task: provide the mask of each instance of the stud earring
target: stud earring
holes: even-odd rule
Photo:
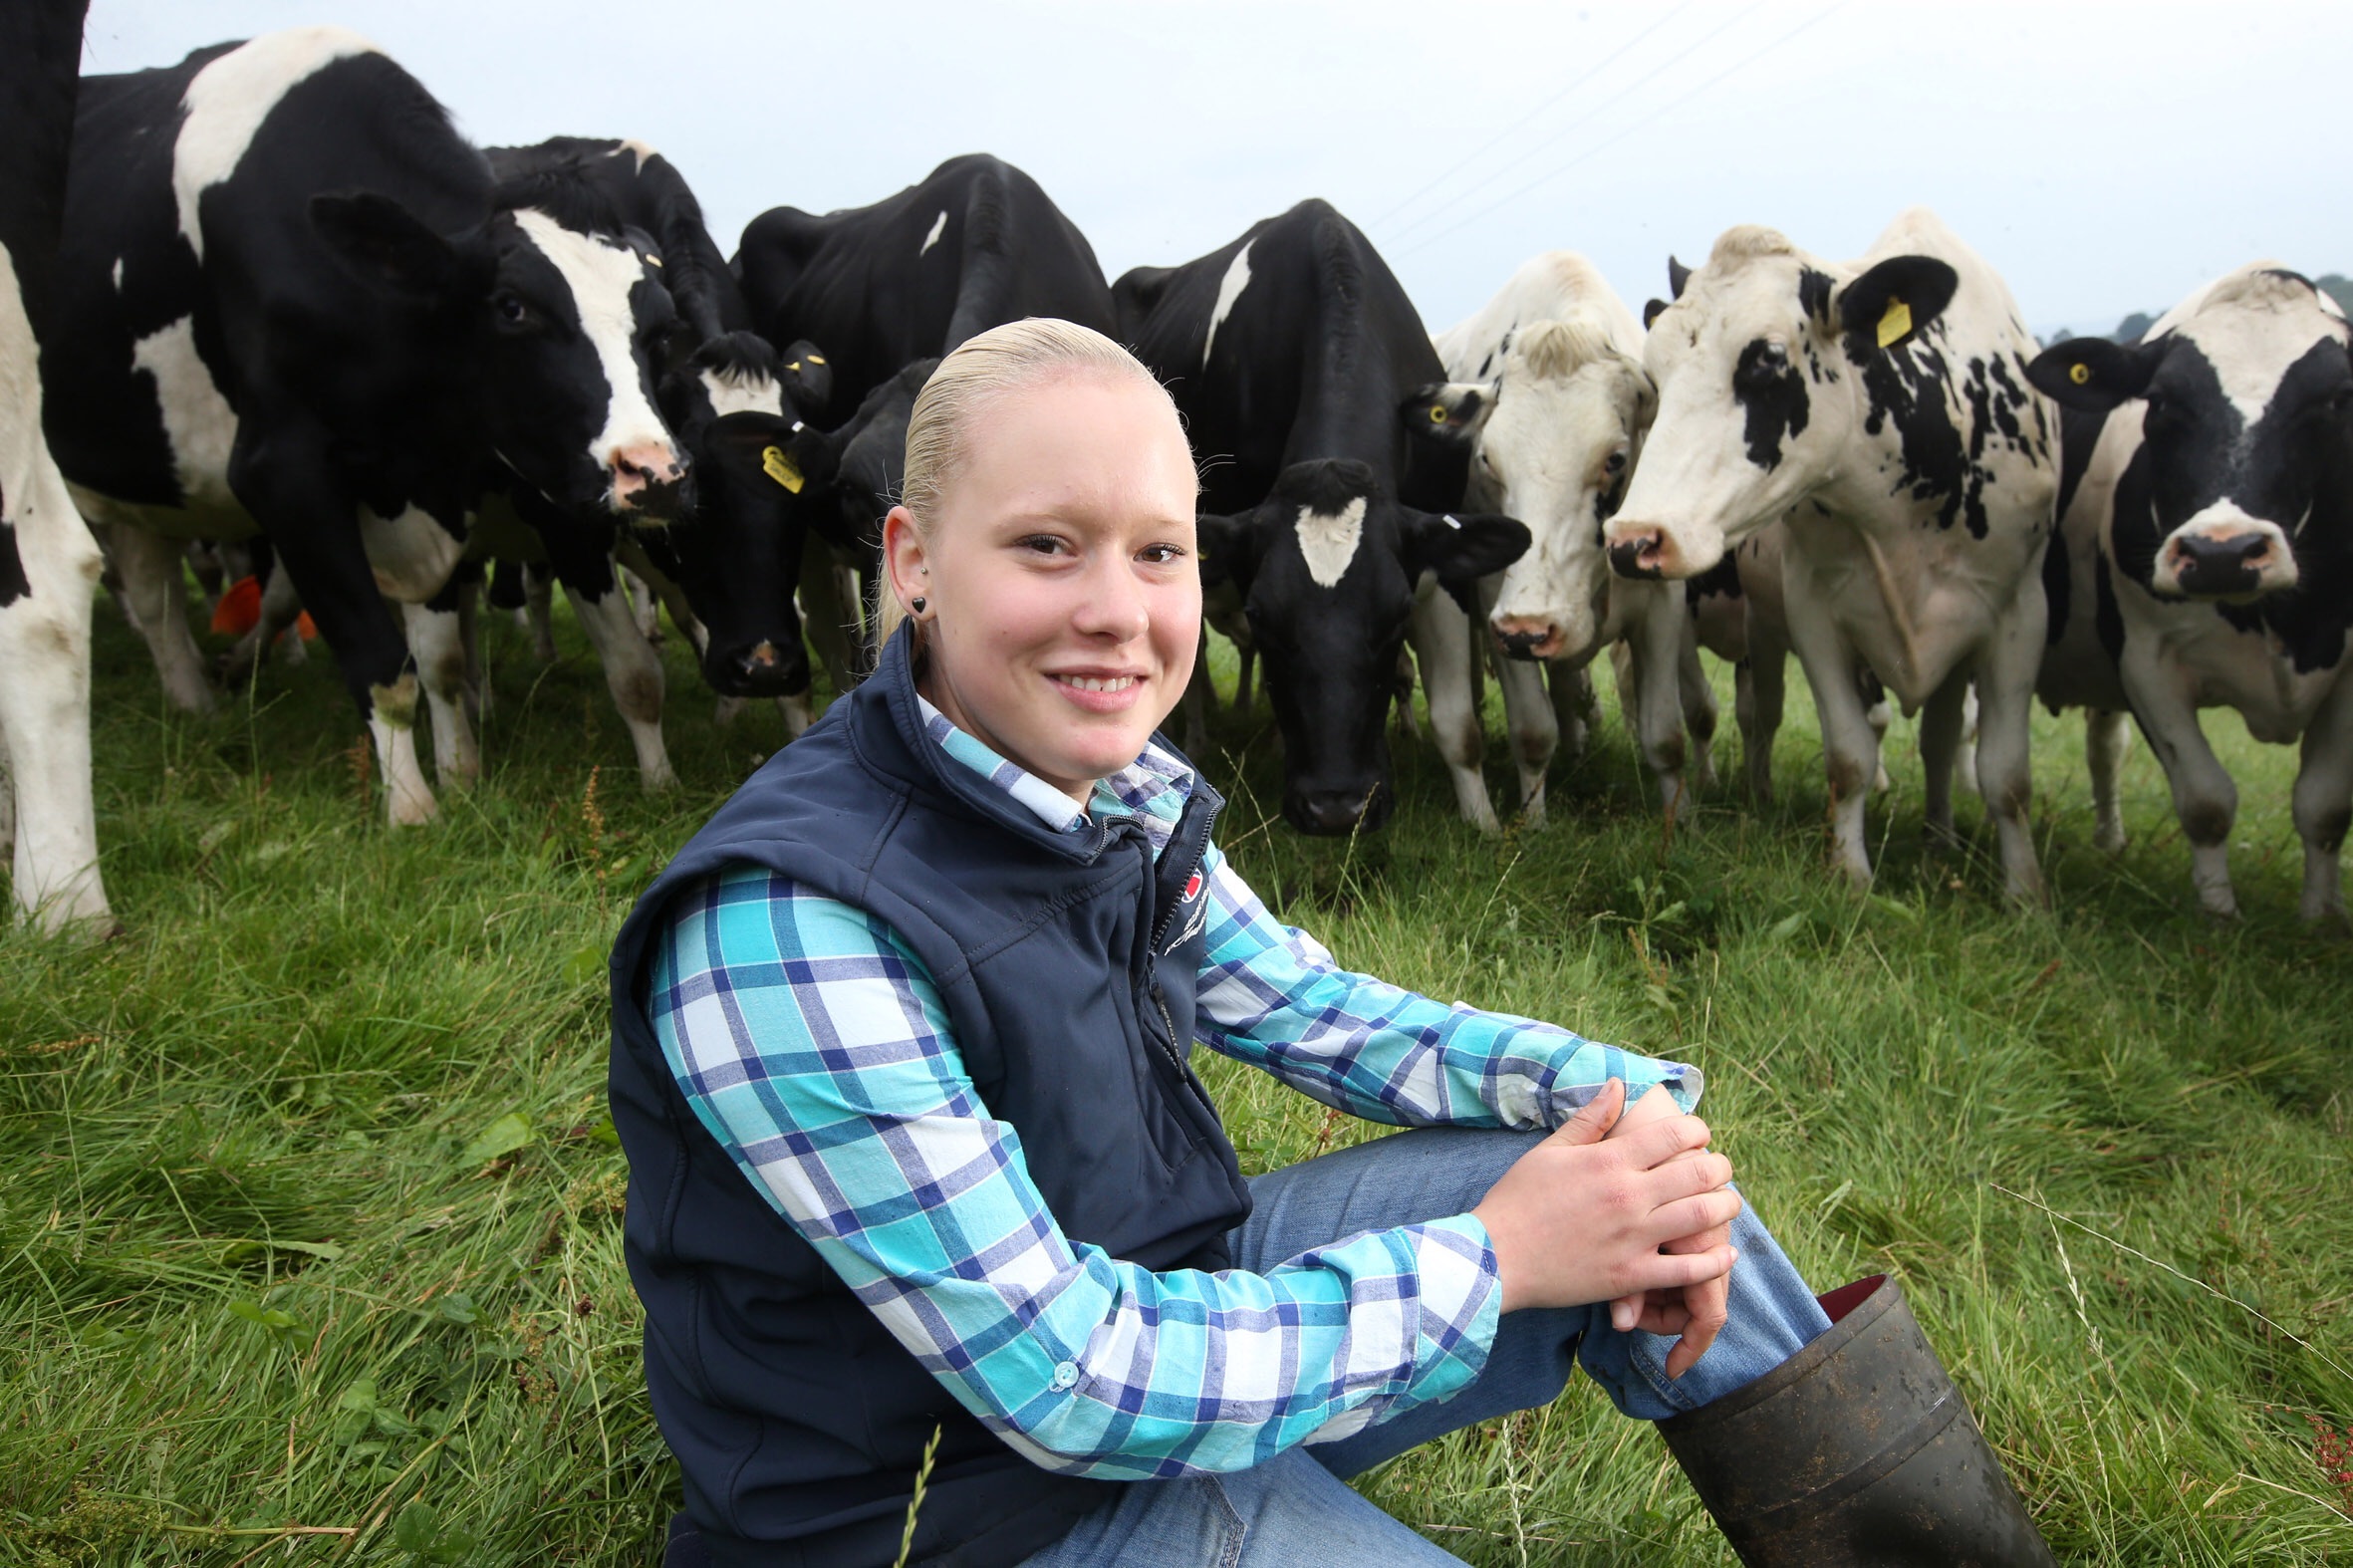
[[[915,614],[919,615],[925,611],[927,601],[924,597],[918,596],[912,600],[911,609]]]

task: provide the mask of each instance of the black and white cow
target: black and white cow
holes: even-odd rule
[[[1873,673],[1912,711],[1920,708],[1930,830],[1952,833],[1952,783],[1972,680],[1981,706],[1976,778],[1996,829],[2007,894],[2016,901],[2039,900],[2043,885],[2029,831],[2028,725],[2046,619],[2041,570],[2056,490],[2055,412],[2024,379],[2034,346],[2001,279],[1926,208],[1901,215],[1856,264],[1817,261],[1768,228],[1732,228],[1652,324],[1645,362],[1660,391],[1661,408],[1627,496],[1604,530],[1615,569],[1628,576],[1690,578],[1713,568],[1730,545],[1785,518],[1783,573],[1789,632],[1821,715],[1838,864],[1859,885],[1871,879],[1863,810],[1880,752],[1859,681]]]
[[[1497,665],[1525,819],[1543,821],[1546,772],[1564,731],[1580,744],[1586,683],[1575,678],[1604,649],[1623,645],[1631,654],[1620,700],[1671,814],[1685,801],[1687,761],[1697,787],[1707,784],[1716,703],[1698,658],[1683,588],[1616,577],[1603,550],[1601,529],[1630,480],[1656,408],[1656,392],[1642,367],[1643,330],[1592,264],[1577,254],[1558,250],[1531,258],[1480,311],[1435,340],[1451,381],[1419,390],[1401,409],[1408,429],[1433,440],[1464,446],[1472,455],[1465,505],[1520,518],[1533,537],[1529,550],[1481,589],[1486,631],[1505,659]],[[1497,827],[1480,770],[1484,733],[1467,669],[1469,627],[1447,624],[1417,640],[1464,666],[1428,674],[1432,723],[1466,818],[1490,832]]]
[[[53,333],[56,259],[87,0],[25,0],[0,9],[0,853],[12,856],[12,900],[17,914],[46,930],[105,929],[114,923],[100,872],[93,800],[90,722],[90,646],[93,593],[101,572],[100,551],[80,518],[42,434],[41,345]]]
[[[2337,303],[2298,274],[2260,262],[2236,270],[2191,295],[2131,346],[2080,338],[2046,351],[2028,369],[2032,383],[2065,405],[2066,495],[2058,562],[2044,575],[2058,601],[2042,688],[2046,700],[2092,708],[2091,771],[2104,844],[2122,844],[2115,808],[2122,710],[2129,706],[2166,770],[2203,907],[2219,916],[2237,913],[2225,857],[2236,808],[2236,787],[2203,737],[2200,707],[2235,707],[2257,740],[2302,743],[2291,813],[2305,852],[2301,915],[2313,920],[2344,911],[2338,855],[2353,811],[2353,677],[2347,676],[2353,594],[2353,336]]]
[[[966,154],[944,161],[920,182],[873,205],[815,215],[788,206],[770,209],[747,224],[733,265],[758,332],[780,348],[802,339],[821,345],[833,371],[830,400],[808,422],[833,429],[853,417],[868,393],[915,360],[940,357],[979,331],[1028,317],[1058,317],[1111,334],[1116,316],[1100,264],[1084,235],[1025,172],[988,154]]]
[[[466,518],[495,459],[565,506],[663,516],[683,502],[687,467],[654,406],[652,377],[675,315],[643,246],[570,228],[543,207],[494,205],[491,170],[420,85],[363,38],[338,28],[304,28],[198,51],[176,66],[83,83],[62,245],[60,335],[44,362],[49,439],[87,514],[106,525],[132,604],[176,702],[192,709],[210,701],[179,603],[178,540],[263,534],[332,648],[375,741],[394,823],[423,822],[436,810],[413,753],[419,663],[434,707],[455,715],[435,746],[452,782],[479,766],[459,705],[465,654],[449,581],[466,545]],[[408,639],[386,600],[402,606]]]
[[[1284,743],[1284,816],[1302,832],[1331,834],[1382,826],[1394,804],[1385,727],[1406,635],[1435,612],[1442,589],[1448,614],[1467,614],[1478,579],[1500,570],[1527,549],[1529,531],[1510,517],[1441,513],[1462,495],[1463,459],[1410,440],[1397,411],[1408,392],[1443,380],[1443,368],[1404,290],[1360,230],[1327,203],[1309,199],[1190,264],[1131,270],[1115,285],[1123,335],[1174,393],[1204,476],[1199,535],[1205,585],[1230,585],[1245,617]]]
[[[487,154],[506,191],[579,183],[599,193],[612,220],[647,235],[694,352],[662,377],[659,408],[694,467],[694,502],[678,523],[656,530],[632,530],[612,516],[551,519],[536,498],[526,498],[525,515],[544,536],[548,560],[599,653],[650,780],[669,773],[660,745],[661,663],[632,613],[617,566],[624,563],[650,584],[696,646],[703,679],[724,699],[783,698],[789,730],[806,726],[809,665],[794,605],[802,553],[793,468],[782,456],[803,415],[821,410],[830,395],[831,366],[813,344],[795,343],[785,359],[748,328],[748,311],[689,186],[665,157],[640,140],[559,137],[529,147],[491,148]]]

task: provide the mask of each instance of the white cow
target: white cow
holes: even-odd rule
[[[2257,740],[2302,743],[2291,813],[2305,850],[2301,913],[2308,920],[2343,912],[2339,857],[2353,802],[2353,365],[2352,332],[2335,302],[2299,275],[2259,262],[2224,275],[2165,315],[2136,346],[2077,339],[2050,349],[2029,368],[2035,384],[2065,403],[2068,493],[2052,586],[2066,588],[2041,685],[2046,701],[2091,708],[2090,767],[2103,845],[2122,845],[2116,800],[2125,708],[2137,716],[2167,774],[2203,908],[2222,917],[2237,913],[2225,857],[2236,808],[2236,788],[2201,732],[2200,707],[2235,707]]]
[[[1705,784],[1716,704],[1699,663],[1682,586],[1614,578],[1603,552],[1600,525],[1625,489],[1656,407],[1655,392],[1641,365],[1644,332],[1590,262],[1571,252],[1548,252],[1524,263],[1486,307],[1434,341],[1451,381],[1417,393],[1402,409],[1410,428],[1429,439],[1467,446],[1471,455],[1467,507],[1518,517],[1530,529],[1531,547],[1518,561],[1480,586],[1488,633],[1505,657],[1496,663],[1525,818],[1541,824],[1547,767],[1564,732],[1581,745],[1587,665],[1601,651],[1624,642],[1631,680],[1620,683],[1622,703],[1671,815],[1684,802],[1688,783]],[[1421,595],[1414,631],[1435,731],[1465,818],[1488,832],[1497,826],[1479,768],[1484,736],[1473,699],[1472,629],[1445,595]],[[1697,755],[1687,782],[1686,710]]]
[[[1653,324],[1644,362],[1660,389],[1660,410],[1627,496],[1605,529],[1614,568],[1629,576],[1688,578],[1709,571],[1736,542],[1785,519],[1783,577],[1789,632],[1821,716],[1839,866],[1860,886],[1871,880],[1863,811],[1880,750],[1858,682],[1868,669],[1910,710],[1927,709],[1921,730],[1931,832],[1952,833],[1952,781],[1972,680],[1981,709],[1975,776],[1996,829],[2008,896],[2039,901],[2043,886],[2028,827],[2030,701],[2045,635],[2042,559],[2051,530],[2056,479],[2055,409],[2024,379],[2035,348],[2001,279],[1926,208],[1900,216],[1858,263],[1817,261],[1768,228],[1729,229]]]

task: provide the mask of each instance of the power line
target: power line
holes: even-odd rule
[[[1563,129],[1562,133],[1582,128],[1627,99],[1663,73],[1717,40],[1765,5],[1765,0],[1758,0],[1655,67]],[[1398,230],[1396,238],[1401,239],[1534,158],[1547,148],[1545,141],[1537,140],[1518,156],[1488,171],[1480,180]]]
[[[1626,126],[1616,134],[1507,195],[1464,216],[1460,220],[1399,252],[1399,256],[1411,255],[1452,234],[1471,223],[1551,182],[1664,115],[1670,113],[1776,50],[1846,7],[1850,0],[1837,0],[1820,13],[1760,48],[1689,92]]]
[[[1436,175],[1423,186],[1371,221],[1369,227],[1380,228],[1410,207],[1424,195],[1473,163],[1562,101],[1629,51],[1690,8],[1696,0],[1685,0],[1634,37],[1482,145]]]

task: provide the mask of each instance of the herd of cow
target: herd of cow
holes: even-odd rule
[[[0,237],[20,288],[0,289],[0,752],[14,772],[16,902],[49,924],[108,919],[89,801],[88,634],[100,539],[172,701],[201,709],[214,689],[187,629],[182,554],[189,540],[252,541],[268,572],[261,619],[230,657],[241,668],[308,608],[368,724],[395,824],[435,812],[412,742],[421,696],[443,789],[473,776],[474,598],[527,604],[560,581],[601,657],[649,786],[665,782],[661,668],[624,583],[649,584],[724,698],[775,697],[803,725],[813,644],[839,689],[863,667],[881,518],[897,488],[908,409],[936,357],[989,325],[1052,314],[1129,343],[1176,397],[1203,473],[1199,542],[1209,618],[1262,679],[1283,742],[1284,816],[1307,833],[1377,829],[1390,811],[1389,718],[1418,678],[1464,817],[1491,830],[1478,695],[1486,666],[1500,686],[1525,814],[1541,817],[1548,764],[1594,721],[1590,662],[1616,649],[1623,709],[1670,814],[1709,783],[1715,708],[1699,650],[1735,660],[1750,788],[1766,798],[1787,653],[1796,653],[1820,715],[1839,865],[1869,880],[1864,821],[1890,695],[1921,718],[1930,831],[1953,832],[1953,780],[1972,768],[2014,900],[2042,895],[2028,820],[2030,703],[2085,708],[2098,842],[2121,845],[2116,783],[2131,714],[2166,768],[2205,908],[2228,915],[2233,786],[2200,733],[2200,707],[2230,705],[2262,741],[2303,743],[2292,816],[2305,847],[2304,916],[2342,913],[2337,856],[2353,803],[2353,341],[2336,303],[2292,271],[2252,264],[2200,289],[2131,345],[2077,339],[2040,353],[2000,277],[1929,212],[1904,213],[1859,261],[1821,261],[1765,227],[1732,228],[1638,321],[1586,261],[1562,251],[1531,259],[1477,315],[1435,338],[1361,230],[1311,199],[1191,262],[1106,280],[1087,240],[1023,172],[984,154],[957,158],[878,205],[826,214],[769,210],[726,259],[676,169],[641,141],[569,138],[479,151],[402,68],[351,32],[313,27],[199,51],[176,67],[77,81],[63,22],[28,5],[4,25],[14,153],[0,182]]]

